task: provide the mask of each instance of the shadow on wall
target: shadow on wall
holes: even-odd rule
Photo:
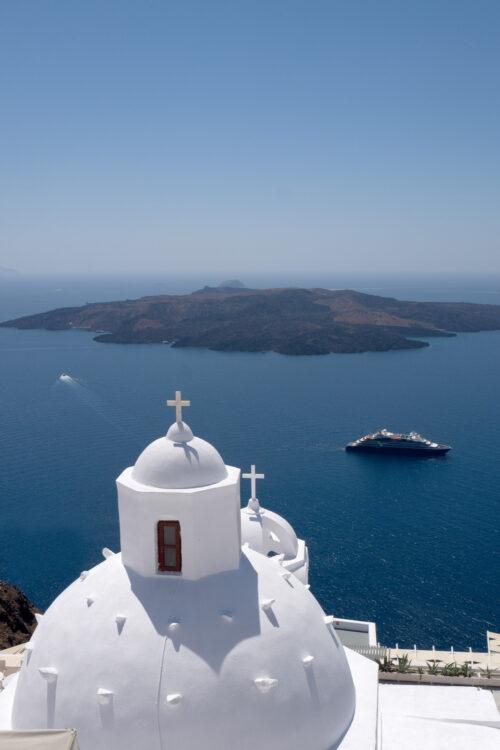
[[[55,724],[56,691],[57,687],[57,682],[56,681],[52,682],[47,682],[47,723],[46,725],[48,729],[54,728]]]
[[[157,632],[171,641],[176,651],[182,646],[187,647],[205,662],[214,672],[219,672],[226,657],[241,641],[260,635],[260,617],[257,574],[245,555],[241,555],[239,568],[193,581],[188,581],[175,575],[154,579],[141,577],[131,569],[126,568],[133,592],[144,608]]]

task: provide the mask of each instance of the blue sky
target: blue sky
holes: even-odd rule
[[[349,0],[212,0],[175,2],[151,0],[4,0],[0,7],[1,145],[0,264],[28,272],[161,272],[214,271],[229,275],[255,271],[500,271],[499,39],[500,4],[495,0],[372,1]]]

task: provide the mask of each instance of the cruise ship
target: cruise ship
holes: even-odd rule
[[[451,447],[446,445],[435,443],[424,438],[415,431],[405,434],[393,433],[385,429],[380,429],[375,433],[369,434],[353,442],[349,442],[344,448],[348,451],[400,454],[423,455],[443,455],[447,453]]]

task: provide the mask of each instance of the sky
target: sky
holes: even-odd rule
[[[208,271],[230,276],[253,272],[500,272],[500,168],[499,137],[500,3],[496,0],[176,0],[1,0],[0,11],[1,138],[0,143],[0,265],[26,273],[156,273]]]

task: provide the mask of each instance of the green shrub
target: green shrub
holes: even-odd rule
[[[440,672],[439,663],[440,665],[441,660],[437,659],[433,659],[427,662],[428,669],[428,673],[431,675],[438,675]]]
[[[379,666],[379,671],[384,672],[392,672],[394,671],[394,667],[393,660],[388,658],[386,655],[382,660],[378,659],[376,660]]]
[[[396,670],[400,673],[408,673],[411,665],[411,661],[408,657],[408,654],[404,654],[403,656],[397,658],[397,665]]]
[[[443,676],[461,676],[461,668],[454,662],[450,662],[452,663],[445,664],[442,668],[441,672]]]
[[[464,662],[460,667],[460,675],[465,677],[469,677],[473,676],[473,672],[471,666],[469,662]]]

